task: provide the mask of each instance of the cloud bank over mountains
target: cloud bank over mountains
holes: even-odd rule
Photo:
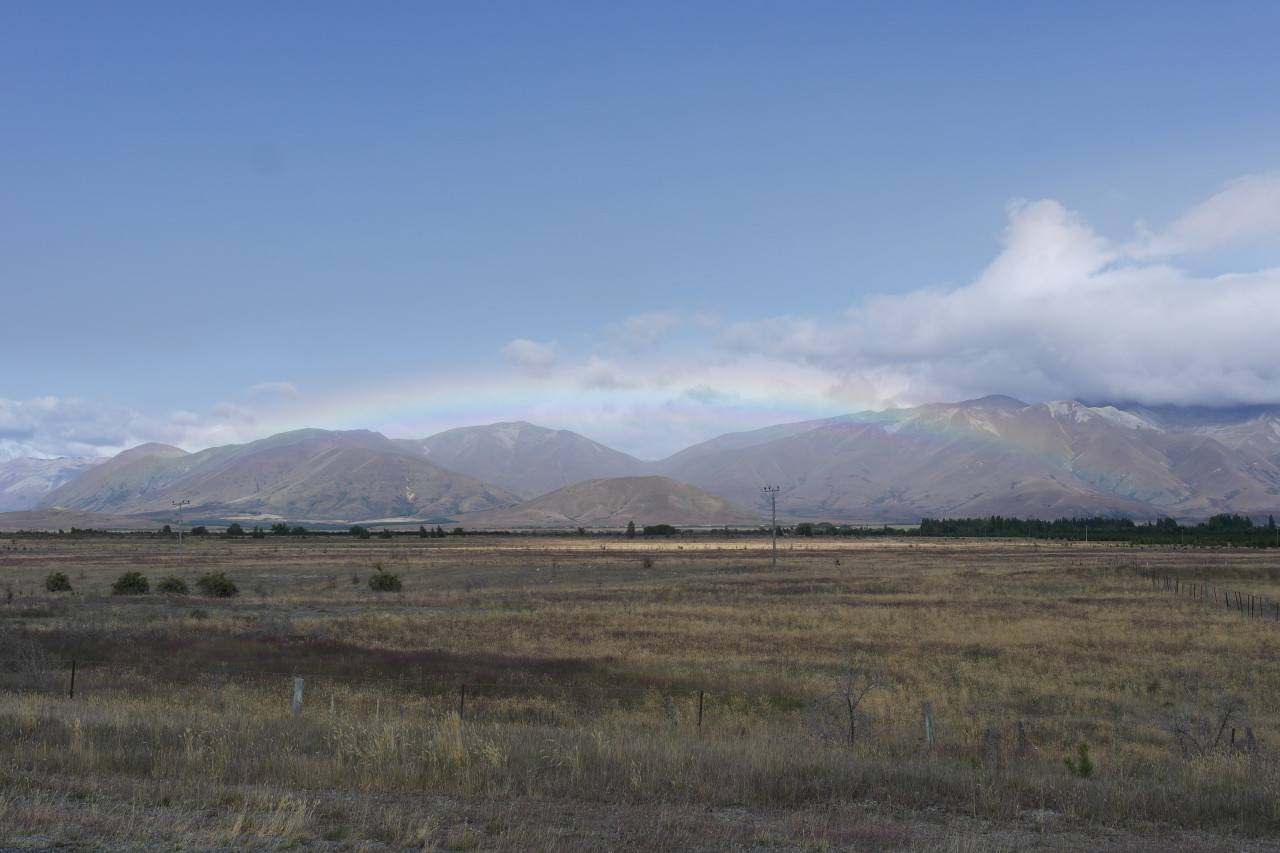
[[[537,328],[503,346],[491,365],[449,365],[451,373],[472,376],[481,393],[498,394],[516,378],[536,409],[518,417],[580,432],[617,449],[652,458],[730,429],[865,409],[1006,394],[1031,402],[1056,399],[1208,406],[1280,402],[1280,337],[1273,311],[1280,298],[1280,239],[1280,173],[1242,177],[1160,229],[1138,222],[1134,235],[1118,240],[1097,233],[1082,215],[1053,200],[1011,201],[1000,253],[973,281],[956,287],[927,286],[904,294],[880,294],[846,306],[806,305],[804,281],[779,282],[780,303],[792,310],[764,317],[751,306],[725,306],[756,317],[690,315],[668,305],[621,317],[611,327],[570,340],[542,339]],[[283,427],[361,426],[379,430],[380,424],[282,423],[290,413],[305,412],[308,393],[274,380],[247,390],[243,402],[214,404],[203,412],[142,413],[123,403],[45,398],[21,401],[0,399],[0,458],[107,455],[148,440],[192,449],[260,437]],[[1241,257],[1260,257],[1261,268],[1241,269]],[[430,396],[429,383],[407,391]]]
[[[1158,233],[1147,232],[1131,243],[1114,243],[1092,230],[1083,217],[1052,200],[1011,203],[1001,252],[974,282],[954,289],[926,288],[900,296],[880,295],[850,308],[842,317],[786,316],[728,325],[716,341],[728,351],[765,353],[780,359],[819,366],[841,380],[874,387],[875,396],[921,402],[998,392],[1033,400],[1076,398],[1174,404],[1224,405],[1280,401],[1280,340],[1271,311],[1280,295],[1280,267],[1197,276],[1174,264],[1175,256],[1229,249],[1241,243],[1280,236],[1280,175],[1238,180]]]

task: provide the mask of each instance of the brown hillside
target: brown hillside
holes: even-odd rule
[[[598,479],[575,484],[530,500],[511,508],[469,515],[462,520],[472,527],[499,528],[589,526],[623,526],[632,520],[637,525],[670,524],[676,526],[756,526],[767,522],[761,517],[732,502],[687,484],[664,477],[652,476]]]

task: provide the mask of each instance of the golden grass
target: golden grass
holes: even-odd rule
[[[420,794],[504,803],[555,800],[649,808],[663,803],[684,815],[746,803],[753,809],[820,807],[869,799],[907,810],[930,806],[1006,822],[1045,812],[1094,826],[1173,826],[1266,835],[1280,829],[1277,650],[1280,625],[1157,589],[1140,575],[1144,569],[1270,596],[1280,560],[1273,552],[1137,548],[1016,542],[807,540],[783,545],[776,569],[761,539],[637,540],[568,537],[425,540],[191,540],[180,566],[174,542],[125,539],[23,540],[0,549],[0,586],[16,590],[0,625],[43,638],[51,653],[103,661],[78,667],[76,697],[55,694],[0,693],[0,739],[13,746],[0,791],[27,828],[75,803],[129,802],[135,817],[99,818],[120,838],[154,831],[150,809],[177,812],[184,839],[371,838],[392,846],[515,849],[535,827],[515,816],[502,834],[413,812],[402,819],[324,807],[342,791],[385,796]],[[236,600],[106,597],[112,579],[129,569],[151,576],[226,571],[243,590]],[[1171,720],[1207,720],[1228,696],[1247,700],[1247,717],[1233,718],[1237,746],[1185,752],[1168,729]],[[893,687],[866,694],[851,745],[840,691],[874,676]],[[804,836],[815,850],[840,847],[835,825],[776,835],[779,846]],[[404,592],[378,595],[362,583],[378,564],[402,576]],[[76,594],[43,594],[39,582],[50,571],[67,571]],[[923,743],[921,703],[934,706],[937,742]],[[303,713],[290,715],[293,675],[307,679]],[[1084,778],[1066,766],[1086,743],[1094,770]]]

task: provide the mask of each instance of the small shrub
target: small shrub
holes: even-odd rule
[[[184,580],[173,575],[169,575],[158,581],[156,588],[157,592],[168,595],[186,595],[189,591],[188,587]]]
[[[1071,774],[1080,778],[1088,778],[1092,775],[1094,767],[1090,755],[1089,747],[1085,742],[1078,745],[1078,758],[1074,761],[1070,758],[1063,758],[1064,764]]]
[[[147,579],[140,571],[128,571],[119,576],[112,585],[111,590],[112,595],[142,595],[149,593],[149,583]]]
[[[368,584],[371,590],[382,592],[393,591],[400,591],[402,588],[402,583],[400,577],[396,574],[380,569],[368,578]]]
[[[72,586],[69,578],[64,572],[53,572],[45,577],[45,587],[48,592],[68,592],[72,591]]]
[[[235,583],[222,572],[215,572],[206,574],[196,581],[196,587],[200,594],[207,597],[229,598],[237,596],[239,591]]]

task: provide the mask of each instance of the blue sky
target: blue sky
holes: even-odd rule
[[[722,432],[851,411],[1004,393],[1030,400],[1070,398],[1168,403],[1280,402],[1280,340],[1268,315],[1280,301],[1280,84],[1273,55],[1280,9],[1274,2],[987,3],[809,2],[106,3],[9,1],[0,11],[0,276],[4,280],[0,457],[108,454],[152,439],[195,449],[298,427],[364,428],[418,438],[446,428],[519,418],[580,433],[649,459]]]

